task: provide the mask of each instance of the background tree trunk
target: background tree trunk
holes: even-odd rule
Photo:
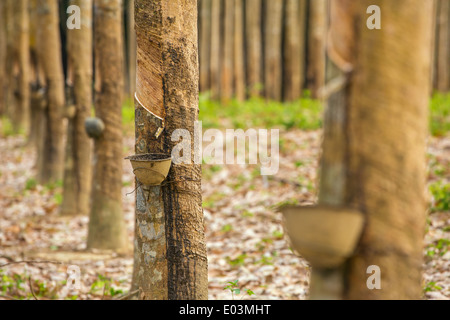
[[[92,103],[92,0],[72,0],[70,4],[79,6],[81,10],[81,18],[82,22],[81,29],[68,30],[68,58],[72,73],[75,114],[69,118],[66,153],[66,163],[64,179],[64,184],[63,201],[61,207],[61,214],[66,215],[89,215],[89,206],[91,186],[92,182],[91,177],[91,142],[85,131],[85,119],[90,116]]]
[[[58,8],[58,2],[51,0],[38,0],[39,9],[37,15],[38,42],[39,50],[39,58],[45,75],[45,79],[47,98],[47,105],[45,109],[45,119],[42,143],[41,158],[38,176],[38,181],[43,184],[54,182],[61,180],[63,175],[64,153],[63,136],[64,138],[63,110],[65,101],[64,80],[62,65],[61,47],[59,27]]]
[[[218,99],[220,96],[220,83],[221,79],[220,75],[221,63],[221,43],[222,45],[221,36],[221,0],[211,0],[211,34],[210,43],[211,47],[210,66],[210,83],[211,99]]]
[[[244,24],[243,1],[241,0],[234,0],[234,39],[233,52],[234,50],[233,60],[234,88],[235,96],[238,101],[244,101],[246,97],[245,71],[244,56]]]
[[[326,39],[327,23],[326,19],[327,15],[327,0],[309,0],[309,20],[308,43],[308,53],[307,86],[310,91],[313,98],[318,98],[320,89],[323,88],[325,80],[325,43]]]
[[[129,87],[129,92],[131,97],[133,97],[136,90],[136,40],[134,26],[134,0],[128,0],[128,29],[127,27],[128,33],[128,65]]]
[[[224,0],[223,26],[223,41],[221,63],[221,73],[220,98],[223,103],[227,103],[231,99],[233,95],[233,46],[234,24],[234,0]]]
[[[0,4],[0,117],[5,113],[5,105],[6,101],[5,97],[7,76],[6,71],[6,30],[6,14],[5,1],[1,1]]]
[[[212,0],[202,0],[199,2],[200,6],[200,14],[199,21],[200,25],[199,32],[200,30],[199,51],[200,73],[200,92],[207,92],[210,88],[210,68],[211,46],[211,10]]]
[[[198,117],[197,8],[197,0],[150,1],[144,0],[136,0],[136,27],[138,46],[138,71],[137,93],[139,100],[136,104],[136,153],[161,153],[170,154],[177,142],[171,142],[172,133],[177,129],[186,129],[193,136],[195,123]],[[152,187],[141,186],[137,189],[135,247],[135,260],[133,286],[140,290],[140,299],[200,300],[208,297],[207,259],[203,221],[201,186],[201,166],[194,164],[179,164],[173,163],[165,185]],[[165,128],[159,139],[154,135],[162,121],[148,111],[165,119]],[[194,143],[191,147],[192,162],[194,159]]]
[[[282,97],[282,36],[283,0],[266,0],[265,11],[265,31],[264,29],[265,39],[264,43],[265,47],[264,86],[266,98],[280,101]]]
[[[94,169],[92,187],[91,207],[87,246],[91,248],[121,251],[128,249],[127,237],[122,209],[122,166],[123,162],[122,123],[121,113],[123,96],[123,85],[122,73],[124,61],[122,47],[122,14],[121,10],[122,0],[95,0],[95,34],[95,52],[97,63],[100,83],[99,85],[100,91],[96,93],[96,116],[102,120],[105,126],[102,136],[95,140],[94,157]]]
[[[436,64],[436,89],[441,92],[446,92],[450,91],[450,0],[439,0],[437,10],[438,14],[437,21],[437,36],[436,57],[437,55]]]
[[[250,96],[258,96],[261,94],[262,80],[262,31],[261,27],[262,7],[262,0],[245,0],[246,31],[246,57],[247,83]]]
[[[285,7],[285,30],[284,53],[284,59],[283,63],[284,71],[284,79],[283,83],[284,95],[284,100],[289,101],[293,101],[298,99],[302,96],[303,79],[304,51],[305,53],[304,46],[305,18],[306,0],[286,0]]]

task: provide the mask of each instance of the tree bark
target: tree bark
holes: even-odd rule
[[[65,100],[64,93],[64,80],[62,64],[58,11],[58,2],[51,0],[38,0],[38,14],[37,12],[39,57],[45,77],[47,100],[47,105],[45,109],[45,128],[43,133],[41,165],[38,174],[38,181],[43,184],[54,182],[61,180],[63,175],[64,155],[64,151],[63,138],[64,134],[63,111]]]
[[[224,23],[223,32],[223,41],[221,61],[221,71],[220,94],[220,98],[223,103],[227,103],[232,98],[233,94],[233,46],[234,24],[234,0],[224,0],[223,25]]]
[[[432,24],[433,3],[419,0],[390,1],[386,0],[368,1],[335,0],[331,4],[330,42],[327,47],[331,66],[326,73],[333,77],[327,85],[327,90],[333,87],[327,110],[319,202],[336,206],[347,206],[358,210],[365,215],[366,223],[361,240],[354,256],[343,267],[332,270],[313,270],[316,274],[316,286],[321,286],[320,280],[328,280],[328,290],[325,294],[331,294],[331,298],[362,299],[418,299],[422,296],[421,275],[422,255],[426,208],[424,196],[425,184],[425,159],[431,62]],[[383,9],[382,30],[371,30],[366,27],[366,10],[371,5],[377,5]],[[368,267],[374,265],[381,268],[381,290],[370,290],[367,285]],[[327,141],[332,136],[335,142]]]
[[[309,21],[308,44],[308,55],[307,86],[310,91],[313,98],[319,98],[320,90],[323,88],[325,80],[325,48],[327,24],[326,19],[327,0],[310,0],[309,5]],[[365,12],[367,8],[363,11]]]
[[[95,12],[94,16],[95,24],[95,31],[94,35],[96,60],[100,77],[98,78],[100,91],[96,93],[96,116],[103,121],[105,126],[102,135],[94,141],[94,167],[92,187],[91,207],[87,245],[88,248],[107,249],[118,251],[126,251],[128,247],[127,237],[122,208],[122,166],[123,160],[122,121],[121,112],[123,96],[123,84],[122,74],[124,60],[123,55],[121,0],[95,0]]]
[[[68,129],[67,136],[63,199],[61,210],[61,215],[88,215],[90,207],[91,175],[91,142],[85,131],[85,119],[90,116],[92,104],[92,78],[93,74],[92,69],[92,6],[93,4],[91,0],[72,0],[69,4],[79,6],[81,10],[81,29],[68,30],[68,58],[72,73],[72,79],[75,113],[69,117]]]
[[[134,26],[134,0],[128,0],[128,29],[127,27],[128,33],[128,65],[129,87],[129,92],[131,97],[133,97],[136,90],[136,40]]]
[[[266,99],[281,101],[282,97],[282,30],[283,4],[283,0],[266,0],[265,21],[265,55],[264,86]]]
[[[222,41],[221,34],[221,0],[211,0],[211,35],[210,42],[211,40],[210,73],[210,84],[211,98],[215,100],[219,99],[220,95],[220,83],[221,75],[220,77],[221,61],[221,47]]]
[[[244,101],[246,97],[245,67],[244,58],[244,24],[243,1],[241,0],[234,0],[234,42],[233,49],[234,53],[233,60],[234,88],[235,96],[238,101]]]
[[[172,1],[152,0],[136,0],[136,25],[138,48],[138,72],[136,111],[136,153],[162,153],[170,155],[177,142],[171,141],[172,133],[178,129],[186,129],[193,136],[195,124],[198,118],[198,69],[197,36],[197,0],[176,0]],[[203,219],[201,188],[201,165],[193,164],[173,164],[166,182],[161,186],[148,187],[140,186],[137,190],[135,243],[135,261],[133,281],[133,287],[140,290],[139,299],[202,300],[208,297],[207,261]],[[154,134],[160,126],[165,123],[165,129],[159,137]],[[191,143],[191,160],[194,160],[194,143]],[[154,89],[148,94],[150,88]]]
[[[263,83],[262,76],[262,52],[263,54],[261,22],[262,14],[262,0],[245,0],[246,31],[246,59],[247,81],[250,97],[261,96],[261,88]]]

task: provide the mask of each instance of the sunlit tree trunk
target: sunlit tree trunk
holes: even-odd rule
[[[122,189],[123,141],[121,108],[123,100],[123,84],[122,74],[124,60],[123,56],[122,25],[122,0],[94,0],[95,9],[94,13],[95,27],[95,53],[99,77],[95,80],[101,83],[97,85],[101,90],[96,93],[95,106],[96,116],[104,122],[104,129],[100,137],[95,139],[94,148],[94,168],[92,185],[91,208],[87,244],[87,248],[108,249],[119,251],[123,251],[128,249],[127,237],[122,207]]]
[[[161,186],[138,186],[137,191],[135,245],[135,261],[133,279],[133,289],[139,289],[139,299],[202,300],[208,298],[207,260],[203,219],[201,187],[201,165],[194,164],[194,132],[195,122],[198,118],[198,91],[197,0],[174,0],[169,2],[160,0],[136,0],[136,27],[138,47],[137,89],[136,114],[136,153],[162,153],[170,155],[177,142],[170,139],[176,129],[188,130],[192,138],[190,146],[192,164],[179,164],[173,163],[166,182]],[[160,136],[156,134],[163,125],[164,129]]]
[[[64,154],[64,150],[63,139],[64,135],[63,110],[65,102],[64,91],[64,78],[62,64],[61,48],[58,13],[58,2],[51,0],[38,0],[37,4],[39,9],[37,13],[38,44],[39,58],[45,77],[47,105],[45,109],[45,118],[44,129],[42,138],[41,163],[38,174],[38,180],[43,183],[55,182],[62,179],[63,174]]]
[[[327,6],[327,0],[310,0],[309,5],[308,49],[307,80],[307,86],[311,93],[312,97],[317,98],[319,97],[319,91],[323,88],[325,79],[325,50],[326,32],[327,28],[326,21],[327,14],[326,10]]]
[[[64,180],[64,184],[63,201],[61,207],[61,214],[66,215],[88,215],[91,185],[91,162],[90,164],[91,145],[90,140],[85,131],[85,119],[90,116],[92,102],[92,0],[73,0],[69,3],[80,7],[82,24],[80,30],[74,29],[68,31],[68,45],[67,49],[72,78],[70,81],[73,88],[74,106],[68,106],[75,109],[70,111],[67,136],[66,157]]]
[[[265,27],[264,31],[265,41],[264,88],[266,98],[278,101],[280,101],[282,97],[282,36],[283,0],[267,0],[265,6],[265,21],[264,25]]]
[[[247,84],[250,96],[259,96],[261,93],[261,89],[263,81],[262,78],[262,52],[263,52],[261,23],[262,13],[262,0],[245,0],[246,34],[246,60],[247,80]]]

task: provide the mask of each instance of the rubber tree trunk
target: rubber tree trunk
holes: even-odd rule
[[[128,65],[129,87],[129,92],[131,97],[133,97],[136,90],[135,83],[136,85],[136,40],[134,26],[134,0],[128,0],[128,25],[127,29],[128,33]]]
[[[313,98],[319,98],[320,92],[324,85],[325,79],[325,48],[327,24],[326,19],[327,15],[326,11],[327,7],[327,0],[309,0],[309,6],[308,51],[307,86],[310,91]]]
[[[29,13],[28,8],[29,0],[19,0],[14,2],[14,9],[17,13],[15,27],[17,33],[17,37],[15,40],[18,44],[18,50],[17,55],[19,71],[18,76],[18,88],[17,101],[15,104],[16,108],[12,114],[12,123],[15,132],[23,132],[28,133],[29,129],[30,113],[30,56]]]
[[[432,23],[433,2],[417,0],[393,1],[385,0],[367,1],[334,0],[331,4],[331,33],[328,48],[329,65],[327,90],[330,96],[325,121],[325,131],[319,203],[335,206],[349,206],[362,212],[366,218],[366,225],[355,255],[343,267],[332,270],[313,270],[312,288],[313,298],[348,299],[420,299],[422,294],[421,277],[422,255],[426,208],[424,196],[425,184],[425,158],[431,65]],[[366,10],[371,5],[382,7],[382,30],[371,30],[366,27]],[[379,266],[381,273],[381,290],[370,290],[367,285],[369,266]]]
[[[199,51],[200,73],[200,92],[207,92],[210,88],[210,68],[211,46],[211,10],[212,0],[202,0],[199,2],[200,8],[200,12],[199,21],[200,25],[199,32]]]
[[[68,58],[71,69],[74,101],[74,106],[68,106],[74,108],[74,114],[69,115],[66,150],[66,158],[64,180],[63,201],[61,207],[61,215],[88,215],[90,208],[90,194],[92,182],[91,177],[91,142],[85,131],[85,119],[90,116],[92,104],[92,78],[93,74],[92,67],[92,12],[93,4],[91,0],[73,0],[69,3],[80,7],[81,20],[82,22],[81,29],[68,30]]]
[[[4,115],[6,108],[5,109],[6,99],[5,94],[6,92],[6,84],[7,80],[6,75],[6,49],[7,45],[6,36],[6,13],[5,2],[1,0],[0,5],[0,116]]]
[[[298,99],[301,97],[302,93],[304,74],[305,45],[304,41],[305,29],[306,7],[306,0],[286,0],[285,7],[285,29],[284,52],[284,59],[283,63],[284,71],[284,75],[283,88],[284,92],[283,96],[285,101],[293,101]]]
[[[441,92],[446,92],[450,91],[450,0],[439,0],[437,10],[438,14],[437,21],[437,32],[436,53],[437,57],[436,62],[436,89]]]
[[[282,20],[283,16],[283,0],[267,0],[265,4],[265,12],[264,35],[265,39],[264,44],[265,48],[264,67],[264,86],[266,98],[277,101],[281,101],[282,97],[282,28],[283,24]]]
[[[152,0],[136,0],[136,27],[138,47],[137,93],[136,108],[136,153],[164,153],[170,155],[177,142],[172,142],[171,137],[176,129],[185,129],[194,137],[195,122],[198,118],[198,64],[197,41],[197,0],[176,0],[172,1]],[[207,261],[203,219],[201,188],[201,165],[194,164],[194,145],[190,143],[192,164],[179,164],[173,163],[166,182],[161,186],[148,187],[140,185],[137,189],[134,272],[133,277],[133,289],[139,289],[139,299],[201,300],[208,298]],[[160,136],[156,134],[161,126],[166,127]]]
[[[221,34],[221,0],[211,0],[211,35],[210,42],[211,40],[210,73],[210,84],[211,98],[217,100],[220,96],[220,79],[221,57],[221,47],[222,41]]]
[[[262,16],[262,0],[245,0],[245,21],[246,37],[245,41],[246,45],[246,64],[247,84],[250,97],[260,96],[263,82],[262,77],[262,55],[263,51],[261,22]]]
[[[239,101],[245,100],[246,96],[245,66],[244,59],[244,21],[243,0],[234,0],[234,26],[233,49],[233,76],[235,98]]]
[[[38,0],[37,4],[39,9],[37,13],[38,44],[39,58],[45,77],[47,105],[44,112],[45,116],[42,140],[41,158],[38,175],[38,181],[43,184],[59,181],[63,178],[64,153],[63,136],[64,138],[63,109],[65,104],[64,79],[62,64],[61,47],[58,12],[58,2],[50,0]]]
[[[223,41],[221,61],[221,71],[220,94],[220,99],[222,103],[226,103],[230,101],[233,96],[234,91],[233,88],[233,46],[234,24],[234,0],[224,0],[223,25]]]
[[[91,208],[87,244],[87,248],[105,249],[114,250],[118,252],[128,250],[128,244],[122,206],[123,141],[121,108],[123,97],[123,83],[122,74],[124,60],[123,55],[121,0],[94,0],[95,12],[94,16],[95,24],[95,31],[94,35],[96,63],[99,76],[96,81],[101,81],[99,85],[100,91],[96,93],[95,102],[96,116],[104,122],[104,130],[101,136],[94,141],[94,168],[92,185]]]

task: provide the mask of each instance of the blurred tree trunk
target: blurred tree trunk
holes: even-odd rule
[[[265,39],[264,43],[265,47],[264,84],[265,94],[266,98],[278,101],[281,101],[282,97],[282,28],[283,24],[282,20],[283,16],[283,0],[266,0],[265,11],[265,28],[264,33]]]
[[[437,21],[437,32],[436,55],[437,57],[436,62],[436,89],[441,92],[446,92],[450,91],[450,0],[439,0],[437,10],[438,14]]]
[[[243,4],[243,0],[234,0],[234,42],[233,49],[234,53],[233,60],[234,61],[233,66],[235,96],[238,101],[243,101],[246,97],[245,70],[244,53],[244,19]]]
[[[250,97],[260,96],[261,92],[262,82],[262,38],[261,20],[262,14],[262,0],[245,0],[246,31],[246,59],[247,81]]]
[[[122,0],[95,0],[95,12],[94,16],[95,26],[95,53],[97,70],[99,77],[95,80],[101,82],[97,85],[101,90],[96,93],[95,108],[97,117],[103,121],[104,129],[101,136],[95,139],[94,156],[94,167],[92,187],[91,208],[87,244],[88,248],[109,249],[120,252],[128,249],[128,242],[122,208],[122,200],[123,144],[122,121],[121,112],[124,92],[122,74],[124,60],[123,55],[122,24]]]
[[[45,77],[47,105],[45,109],[45,127],[42,138],[42,149],[39,151],[42,155],[41,164],[38,174],[38,181],[43,184],[54,182],[61,180],[63,175],[64,155],[64,150],[63,139],[64,135],[63,110],[65,101],[64,80],[62,65],[61,48],[58,12],[58,2],[51,0],[38,0],[37,4],[39,9],[37,13],[37,22],[39,59],[41,63]]]
[[[63,201],[61,207],[61,215],[89,215],[89,206],[91,186],[91,162],[90,164],[91,145],[90,140],[85,131],[85,119],[90,116],[92,104],[92,6],[92,0],[71,0],[70,5],[75,5],[80,7],[82,25],[80,30],[74,29],[68,31],[68,44],[67,48],[69,65],[71,69],[71,78],[68,82],[73,86],[73,91],[74,105],[69,107],[74,109],[69,116],[66,150],[66,157],[64,181]]]
[[[138,47],[137,93],[136,110],[136,154],[161,153],[170,155],[177,143],[170,138],[176,129],[186,129],[194,138],[195,123],[198,117],[197,0],[174,0],[169,2],[157,0],[136,0],[136,27]],[[208,298],[207,260],[203,220],[201,188],[201,165],[173,163],[166,183],[161,186],[139,186],[137,190],[135,244],[135,261],[133,277],[133,288],[140,290],[139,299],[202,300]],[[194,143],[188,145],[191,149],[191,161],[195,156]],[[160,136],[154,135],[162,125],[165,129]]]
[[[319,98],[319,91],[323,88],[325,80],[325,49],[327,25],[326,19],[327,15],[327,0],[310,0],[309,5],[308,51],[307,86],[310,91],[313,98]]]
[[[16,109],[13,113],[13,125],[15,133],[23,131],[28,133],[29,129],[30,113],[30,77],[29,79],[30,71],[30,54],[29,47],[30,49],[29,41],[30,37],[29,32],[29,21],[28,0],[19,0],[14,2],[15,10],[18,14],[16,23],[17,38],[14,40],[18,42],[18,49],[17,56],[19,69],[18,82],[18,94],[17,98]]]
[[[221,0],[211,0],[211,33],[210,44],[211,48],[210,63],[210,83],[211,99],[219,99],[220,95],[220,83],[221,79],[220,75],[221,63],[221,49],[222,45],[221,36]]]
[[[323,286],[336,291],[331,293],[333,298],[360,299],[420,299],[422,294],[421,275],[426,212],[424,195],[426,174],[425,161],[431,62],[433,1],[411,0],[398,1],[382,0],[368,1],[334,0],[331,4],[331,22],[328,52],[331,67],[327,73],[334,76],[328,84],[327,89],[333,88],[326,113],[324,145],[319,203],[335,206],[347,206],[357,209],[365,215],[366,223],[361,240],[355,254],[342,269],[330,270],[312,270],[329,282]],[[381,30],[371,30],[366,27],[366,10],[371,5],[377,5],[383,9]],[[367,273],[370,266],[379,266],[381,273],[381,289],[369,290],[367,283],[372,273]],[[329,294],[329,290],[313,294],[317,299]],[[312,288],[322,285],[317,277],[313,277]],[[334,138],[334,144],[327,143],[328,138]]]
[[[233,47],[234,25],[234,0],[224,0],[223,25],[223,41],[221,61],[221,68],[220,99],[223,103],[227,103],[231,99],[233,95]]]
[[[200,26],[199,51],[200,73],[200,92],[207,92],[210,88],[210,68],[211,46],[211,10],[212,0],[200,0],[200,15],[199,20]]]
[[[32,146],[38,151],[36,164],[40,164],[40,159],[42,156],[40,151],[39,153],[43,133],[44,112],[46,105],[44,88],[45,76],[44,78],[42,67],[39,62],[38,41],[38,34],[37,27],[38,23],[37,18],[37,0],[31,0],[30,3],[30,80],[31,84],[30,103],[30,132],[28,141],[28,145]]]
[[[285,9],[285,30],[284,53],[284,59],[283,63],[284,71],[284,79],[283,83],[284,95],[284,100],[289,101],[293,101],[299,99],[302,94],[304,71],[305,48],[304,44],[306,9],[306,0],[286,0]]]
[[[128,0],[128,28],[127,26],[128,34],[128,65],[129,87],[129,92],[131,97],[133,97],[136,90],[136,40],[134,26],[134,0]]]
[[[5,1],[1,1],[0,4],[0,115],[1,117],[5,112],[6,97],[5,99],[7,77],[6,70],[6,29],[6,14]]]

